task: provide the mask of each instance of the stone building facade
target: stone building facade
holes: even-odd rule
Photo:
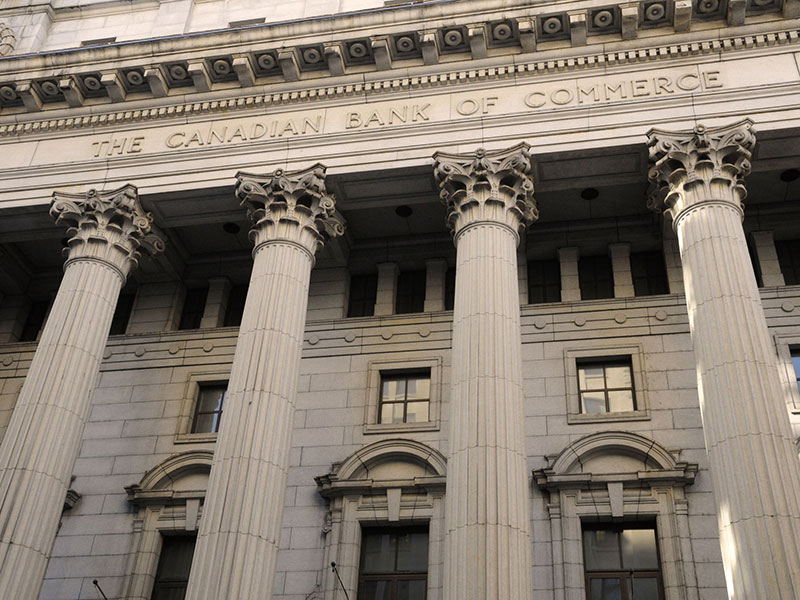
[[[524,600],[703,600],[800,598],[800,210],[800,0],[683,0],[523,2],[510,0],[252,2],[245,0],[9,0],[0,11],[0,598],[39,599]]]

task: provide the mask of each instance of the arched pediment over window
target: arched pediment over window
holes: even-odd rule
[[[148,471],[139,482],[125,488],[129,501],[137,505],[156,504],[162,505],[176,502],[183,503],[189,498],[200,498],[204,497],[213,456],[213,452],[209,450],[193,450],[171,456]]]
[[[575,441],[554,457],[549,457],[550,466],[534,472],[534,478],[539,487],[548,488],[570,486],[582,487],[592,483],[603,484],[614,481],[629,485],[646,483],[650,485],[660,482],[687,485],[693,483],[697,470],[697,464],[680,461],[677,456],[655,441],[635,433],[612,431],[592,434]]]
[[[342,493],[353,493],[356,489],[363,493],[369,489],[382,488],[417,487],[431,488],[444,486],[446,475],[446,459],[440,452],[420,442],[404,439],[389,439],[376,442],[360,449],[342,462],[334,464],[331,473],[316,478],[320,494],[327,498]]]

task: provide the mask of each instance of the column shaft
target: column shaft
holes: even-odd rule
[[[116,270],[99,262],[79,261],[68,266],[37,348],[0,450],[0,597],[24,600],[37,598],[56,533],[90,405],[91,392],[95,383],[122,282]]]
[[[532,593],[527,464],[524,435],[524,411],[522,406],[520,317],[516,257],[517,235],[506,226],[494,223],[479,223],[463,230],[458,239],[453,344],[453,382],[450,412],[450,449],[446,503],[447,557],[445,575],[446,600],[501,600],[530,598]]]
[[[741,212],[729,203],[710,203],[686,212],[677,223],[692,338],[696,357],[700,401],[717,511],[727,583],[731,598],[800,598],[800,468],[775,367],[775,358],[742,227]]]
[[[227,404],[219,433],[198,542],[198,549],[193,562],[191,584],[186,598],[216,600],[222,598],[250,599],[265,598],[272,589],[279,543],[300,359],[305,321],[312,258],[308,251],[293,243],[272,242],[261,247],[255,259],[228,388]]]

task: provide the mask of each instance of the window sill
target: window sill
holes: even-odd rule
[[[219,434],[215,433],[187,433],[177,434],[174,441],[175,444],[204,443],[215,443]]]
[[[418,423],[366,424],[363,428],[363,433],[367,435],[371,434],[394,433],[407,433],[433,431],[438,431],[440,427],[438,421],[429,421],[431,422]]]
[[[603,423],[614,422],[641,421],[650,420],[651,418],[648,410],[635,410],[637,411],[615,412],[596,414],[568,414],[567,424]]]

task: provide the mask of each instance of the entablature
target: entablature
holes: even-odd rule
[[[285,23],[259,25],[101,46],[5,57],[0,62],[7,76],[0,75],[0,123],[5,115],[14,116],[14,122],[0,126],[0,135],[168,118],[262,106],[266,107],[480,82],[577,70],[603,69],[618,64],[649,62],[795,43],[799,32],[793,19],[800,14],[800,0],[659,0],[607,5],[591,0],[509,8],[474,2],[430,3]],[[53,120],[30,122],[21,114],[52,113]],[[734,31],[724,25],[741,26]]]

